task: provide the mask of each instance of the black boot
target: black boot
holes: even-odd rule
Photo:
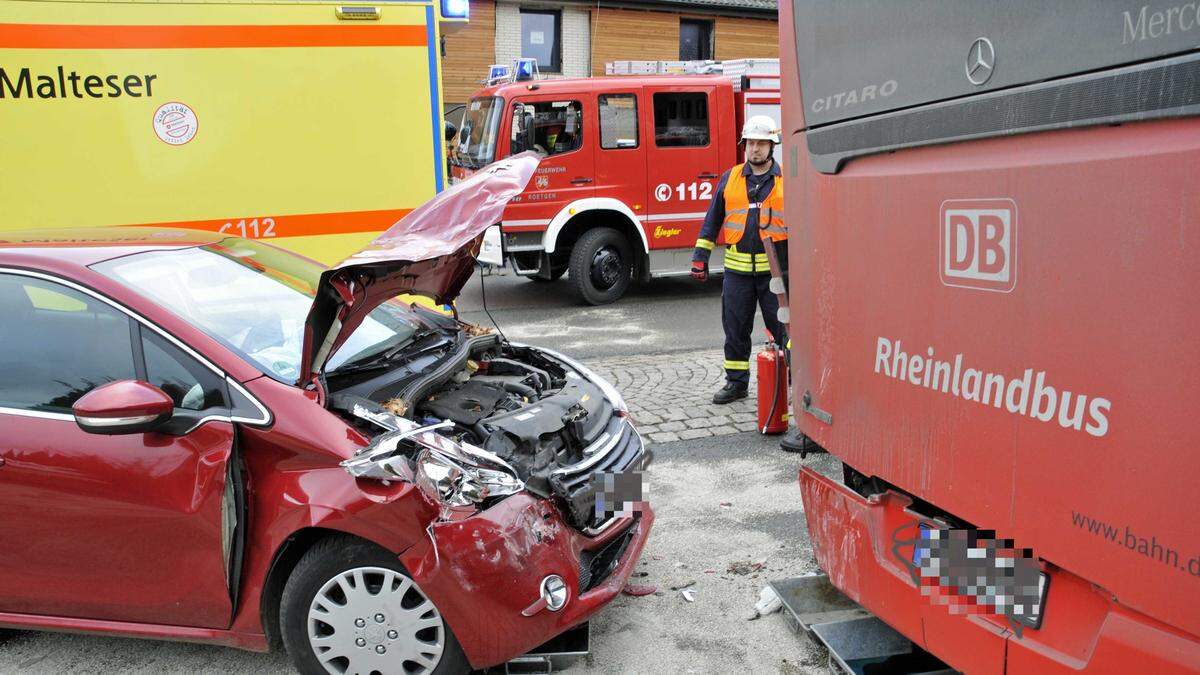
[[[802,436],[798,429],[793,427],[788,430],[788,431],[780,441],[780,447],[783,451],[796,453],[805,451],[806,439]]]
[[[806,436],[801,433],[798,428],[791,428],[780,441],[780,447],[784,452],[800,453],[802,459],[809,454],[824,453],[826,451]]]
[[[726,404],[747,397],[748,393],[748,385],[731,382],[727,381],[724,387],[717,392],[713,397],[713,404]]]

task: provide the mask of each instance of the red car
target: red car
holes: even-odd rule
[[[635,499],[605,489],[640,471],[647,455],[617,391],[585,367],[552,351],[508,343],[499,336],[392,300],[400,293],[419,293],[449,303],[470,276],[481,235],[532,176],[537,159],[521,155],[498,163],[419,208],[357,255],[333,269],[256,242],[201,232],[130,228],[0,234],[0,514],[0,627],[78,631],[213,643],[263,651],[281,643],[305,673],[444,673],[501,664],[589,618],[621,590],[648,536],[654,513]]]

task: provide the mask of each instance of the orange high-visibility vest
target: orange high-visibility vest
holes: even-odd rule
[[[783,216],[783,197],[782,178],[777,175],[771,192],[762,203],[751,205],[748,200],[745,177],[743,173],[744,164],[739,164],[732,168],[723,193],[726,213],[723,225],[724,240],[726,244],[733,245],[739,242],[744,235],[748,213],[751,207],[759,208],[759,226],[762,239],[776,242],[786,240],[788,235]]]

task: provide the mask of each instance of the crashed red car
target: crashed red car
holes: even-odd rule
[[[587,620],[621,590],[648,536],[654,513],[642,504],[617,510],[602,478],[635,474],[647,456],[617,391],[582,365],[552,351],[507,343],[497,335],[393,300],[400,293],[418,293],[449,302],[469,278],[480,237],[531,177],[538,160],[519,156],[496,164],[410,214],[361,253],[330,270],[257,242],[200,232],[135,228],[5,234],[0,240],[0,542],[0,627],[79,631],[213,643],[260,651],[282,643],[302,673],[455,673],[504,662]]]

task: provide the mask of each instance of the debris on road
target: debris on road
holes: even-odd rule
[[[690,603],[695,602],[695,591],[689,588],[680,591],[685,600]]]
[[[719,503],[719,506],[725,508],[731,508],[733,503],[728,501],[724,501]]]
[[[746,561],[738,561],[732,562],[728,565],[727,572],[743,576],[760,571],[765,567],[765,560],[756,562]]]
[[[746,621],[752,621],[780,610],[782,606],[782,601],[771,587],[767,586],[761,590],[759,600],[755,605],[752,611],[745,615]]]
[[[696,581],[693,579],[688,579],[681,581],[674,581],[669,584],[670,590],[682,590],[691,586],[695,585]]]
[[[623,590],[623,594],[634,597],[640,597],[653,594],[658,590],[656,586],[650,585],[644,585],[628,584]]]

